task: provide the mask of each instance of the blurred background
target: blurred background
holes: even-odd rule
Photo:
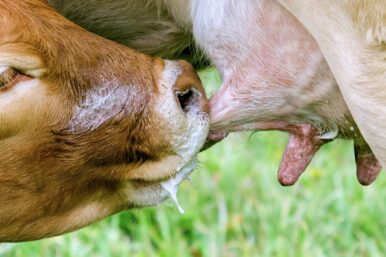
[[[182,183],[178,197],[186,214],[180,214],[174,204],[170,201],[160,206],[142,210],[133,210],[114,215],[96,224],[66,235],[32,242],[15,244],[0,244],[0,256],[13,257],[65,257],[69,256],[84,257],[108,257],[119,256],[142,257],[279,257],[320,257],[357,256],[382,257],[386,256],[386,173],[383,171],[373,185],[366,187],[360,186],[356,179],[352,142],[338,141],[324,146],[295,186],[283,187],[276,181],[276,173],[287,138],[286,133],[272,132],[232,134],[223,142],[200,154],[200,166],[192,175],[191,181]],[[220,85],[219,75],[210,68],[200,74],[209,95]]]

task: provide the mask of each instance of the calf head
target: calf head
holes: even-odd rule
[[[154,205],[166,199],[169,194],[165,184],[175,188],[195,167],[196,156],[208,133],[207,101],[198,77],[190,65],[182,61],[166,61],[141,54],[87,32],[62,17],[40,0],[30,0],[18,1],[6,0],[0,2],[0,139],[0,240],[5,241],[29,240],[63,233],[86,225],[114,213],[128,208]]]

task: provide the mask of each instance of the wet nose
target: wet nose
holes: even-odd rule
[[[188,62],[184,61],[179,61],[179,63],[182,68],[182,72],[178,78],[173,88],[175,95],[177,101],[182,111],[186,113],[193,111],[202,111],[208,113],[209,111],[209,107],[208,100],[201,82],[196,72],[192,66]]]

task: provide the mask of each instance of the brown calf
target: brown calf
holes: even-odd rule
[[[206,97],[198,77],[190,65],[183,61],[167,61],[157,58],[152,58],[90,33],[75,25],[58,14],[42,0],[1,0],[0,6],[0,112],[0,241],[13,241],[30,240],[64,233],[87,225],[118,211],[157,204],[174,195],[176,188],[195,167],[196,155],[207,137],[209,126]]]

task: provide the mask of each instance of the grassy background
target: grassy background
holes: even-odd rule
[[[185,182],[181,187],[179,194],[180,201],[186,212],[182,216],[171,202],[158,207],[142,210],[129,211],[110,217],[99,223],[66,235],[34,242],[0,245],[0,256],[40,257],[45,256],[107,257],[114,256],[147,257],[159,256],[166,257],[240,257],[267,256],[322,257],[355,256],[384,257],[386,253],[386,175],[383,171],[376,182],[368,187],[361,187],[356,180],[353,154],[351,143],[340,141],[329,144],[320,151],[306,172],[295,186],[287,188],[280,186],[276,180],[276,172],[287,138],[286,134],[274,132],[259,132],[254,134],[244,133],[231,135],[223,142],[208,150],[200,155],[200,167],[193,173],[191,182]],[[210,92],[219,84],[218,76],[212,71],[205,71],[201,75]]]

